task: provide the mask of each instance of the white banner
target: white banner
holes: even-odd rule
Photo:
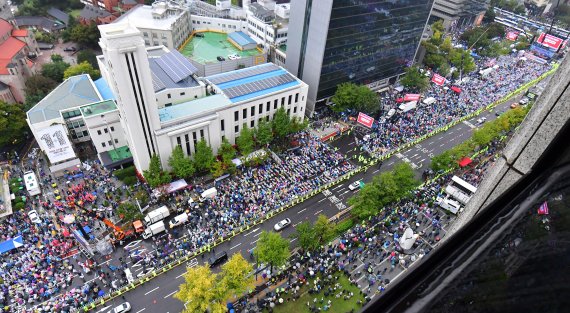
[[[47,154],[49,159],[52,164],[71,159],[76,157],[66,132],[63,125],[57,124],[41,130],[37,132],[37,140],[42,150]]]

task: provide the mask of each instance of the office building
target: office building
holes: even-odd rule
[[[480,24],[489,5],[490,0],[435,0],[434,3],[430,22],[433,22],[439,19],[443,20],[443,24],[446,29],[452,26],[461,27],[472,26]]]
[[[309,91],[307,107],[307,114],[311,115],[317,102],[322,102],[334,95],[337,85],[346,82],[368,85],[370,88],[377,89],[396,81],[397,76],[402,74],[406,66],[413,61],[434,0],[386,1],[310,0],[292,0],[290,18],[286,55],[286,68],[309,85]]]

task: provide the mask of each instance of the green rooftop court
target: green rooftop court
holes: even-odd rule
[[[115,162],[126,159],[132,157],[132,154],[128,146],[123,146],[112,150],[108,151],[110,157],[113,162]]]
[[[106,100],[108,101],[105,101],[94,103],[80,107],[81,110],[84,117],[89,117],[95,115],[99,115],[108,112],[113,111],[117,109],[117,107],[114,102],[115,101],[110,100]]]
[[[262,54],[256,49],[241,51],[228,41],[228,35],[224,33],[212,32],[201,32],[198,34],[203,34],[203,37],[198,37],[194,36],[179,49],[181,53],[202,64],[218,62],[217,57],[220,56],[227,60],[229,55],[237,54],[242,57],[248,57]]]

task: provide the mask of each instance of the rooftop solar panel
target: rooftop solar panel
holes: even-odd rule
[[[297,80],[291,75],[287,73],[281,75],[268,78],[248,83],[241,85],[228,88],[224,89],[223,91],[230,99],[249,94],[259,91],[268,89],[288,83]]]
[[[169,77],[175,82],[179,82],[184,79],[196,72],[198,70],[191,64],[192,63],[177,51],[174,50],[161,56],[155,61]]]
[[[152,78],[153,88],[155,92],[162,90],[166,88],[165,84],[154,74],[156,73],[151,72],[152,76]]]
[[[223,74],[219,76],[209,78],[209,81],[214,84],[220,84],[240,79],[257,75],[277,70],[280,68],[272,63],[267,63],[263,66],[259,66],[246,69],[237,72],[224,75]]]

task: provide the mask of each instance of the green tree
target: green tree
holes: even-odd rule
[[[88,49],[80,50],[77,54],[77,63],[79,64],[85,62],[89,62],[87,63],[91,64],[94,69],[98,69],[98,65],[96,57],[96,55],[93,51]]]
[[[486,12],[483,19],[483,22],[486,24],[494,22],[496,15],[492,6],[489,6],[489,7]]]
[[[25,87],[25,91],[27,95],[37,95],[41,97],[40,100],[57,86],[57,82],[47,77],[37,74],[30,77],[26,80]]]
[[[138,208],[135,204],[128,202],[124,202],[118,205],[116,212],[118,215],[122,220],[124,224],[126,224],[138,219],[142,219],[144,217],[143,216]]]
[[[364,186],[356,195],[348,199],[348,204],[352,206],[351,215],[357,218],[362,220],[374,215],[378,214],[379,211],[382,205],[380,194],[379,186],[373,183],[369,183]]]
[[[169,166],[171,167],[173,172],[177,177],[182,178],[189,178],[194,174],[195,170],[194,166],[191,159],[185,156],[184,152],[180,146],[176,146],[173,150],[171,155],[168,161]]]
[[[269,232],[263,231],[260,236],[256,246],[254,250],[254,254],[258,261],[262,263],[270,264],[270,270],[273,271],[273,266],[280,266],[284,265],[288,258],[290,254],[289,247],[290,242],[286,239],[282,237],[279,233],[273,232]]]
[[[295,233],[293,234],[293,238],[297,238],[300,247],[305,251],[312,251],[318,248],[319,245],[316,239],[316,233],[314,228],[310,222],[306,221],[299,224],[295,227]]]
[[[160,160],[157,155],[153,155],[150,160],[149,169],[143,172],[145,178],[151,188],[154,188],[170,182],[170,178],[168,174],[164,172],[161,166]]]
[[[226,166],[233,162],[231,161],[235,158],[237,153],[235,149],[229,142],[226,138],[224,138],[218,150],[218,154],[221,158],[224,166]]]
[[[438,155],[434,156],[431,160],[431,167],[435,172],[447,170],[454,161],[449,151],[444,151],[444,152]]]
[[[442,44],[443,40],[444,31],[443,22],[442,20],[437,21],[431,25],[431,28],[433,32],[433,34],[430,40],[434,45],[438,46]]]
[[[282,106],[275,113],[273,118],[272,125],[273,131],[276,136],[281,139],[284,139],[290,132],[290,119],[285,110]]]
[[[227,312],[226,302],[228,291],[225,284],[220,283],[220,274],[213,273],[207,265],[188,268],[184,276],[185,282],[179,286],[179,291],[173,296],[185,304],[185,308],[182,313],[206,312],[215,313],[223,313]]]
[[[259,122],[259,123],[255,133],[256,139],[258,143],[262,146],[265,146],[269,144],[273,139],[273,135],[270,123],[263,119]]]
[[[96,24],[92,22],[88,25],[85,25],[78,23],[71,28],[68,38],[72,41],[77,43],[83,46],[91,47],[97,49],[98,47],[98,43],[100,36],[100,34]]]
[[[326,245],[329,241],[333,239],[335,235],[335,228],[333,224],[331,224],[326,215],[320,214],[315,222],[313,226],[315,234],[315,240],[318,246]]]
[[[197,170],[203,172],[209,170],[212,165],[214,161],[214,156],[211,147],[209,147],[203,137],[196,145],[196,152],[194,155],[194,164]]]
[[[426,76],[422,74],[416,66],[413,66],[405,69],[406,72],[404,76],[401,80],[401,84],[406,87],[411,88],[416,88],[421,91],[426,90],[429,86],[429,80]]]
[[[212,176],[216,178],[222,176],[225,172],[225,167],[222,161],[217,160],[212,163],[210,168],[210,172],[212,175]]]
[[[52,54],[50,57],[51,61],[55,63],[60,62],[64,62],[63,57],[59,54],[55,53],[57,54]]]
[[[338,113],[347,109],[352,109],[369,113],[376,113],[379,109],[379,105],[378,98],[375,92],[374,92],[365,86],[360,86],[353,83],[343,83],[337,86],[337,89],[331,100],[335,105],[331,108]]]
[[[236,143],[239,148],[242,155],[246,156],[253,152],[254,148],[253,135],[253,131],[246,126],[248,125],[244,123],[242,127],[242,129],[239,136],[236,140]]]
[[[407,193],[415,188],[420,185],[420,182],[415,178],[415,174],[413,168],[408,163],[404,162],[399,162],[401,163],[396,164],[391,171],[393,173],[395,181],[398,183],[399,191],[399,197],[404,197]]]
[[[93,68],[93,67],[89,62],[85,61],[83,62],[73,66],[71,66],[65,70],[64,75],[64,79],[66,79],[72,76],[83,74],[89,74],[93,80],[95,80],[101,77],[100,71]]]
[[[16,144],[24,140],[26,135],[28,132],[28,126],[26,120],[26,115],[21,106],[20,105],[10,104],[0,101],[0,146],[6,146],[12,144]]]
[[[43,76],[51,79],[57,82],[62,82],[64,77],[64,72],[71,66],[67,63],[62,61],[56,61],[54,60],[53,62],[47,63],[42,66],[42,72],[41,72]],[[62,56],[56,55],[57,56],[61,57]],[[53,54],[52,57],[54,56]]]
[[[236,253],[222,266],[221,277],[222,277],[220,282],[226,291],[226,299],[235,296],[240,296],[254,286],[254,277],[249,275],[253,270],[253,266],[242,257],[241,253]]]

